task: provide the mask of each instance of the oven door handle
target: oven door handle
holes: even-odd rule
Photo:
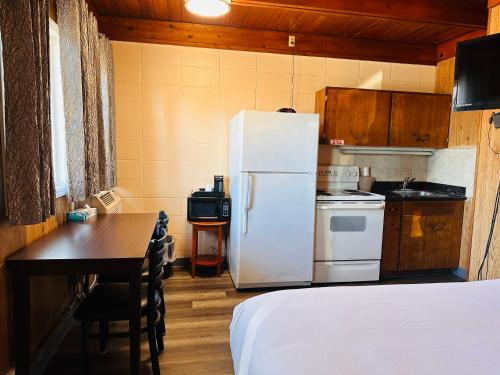
[[[321,210],[371,210],[384,209],[385,207],[385,202],[381,202],[383,203],[371,204],[343,204],[317,205],[317,208]]]

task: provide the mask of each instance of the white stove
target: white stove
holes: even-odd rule
[[[384,196],[368,192],[357,191],[359,179],[359,166],[318,166],[316,209],[316,228],[313,283],[349,282],[354,281],[371,281],[379,279],[385,200]]]

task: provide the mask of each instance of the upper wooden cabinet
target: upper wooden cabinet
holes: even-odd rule
[[[329,88],[326,99],[326,121],[325,132],[327,139],[343,139],[345,144],[365,146],[370,145],[383,146],[387,144],[388,134],[388,126],[390,110],[390,93],[383,91]]]
[[[316,113],[320,113],[320,143],[327,143],[331,140],[343,140],[345,145],[420,147],[445,148],[447,144],[451,103],[451,96],[442,94],[431,94],[343,88],[328,87],[316,93]]]
[[[399,93],[393,92],[392,97],[391,124],[390,129],[390,146],[443,148],[447,148],[451,105],[451,99],[449,95],[437,94],[413,93]]]

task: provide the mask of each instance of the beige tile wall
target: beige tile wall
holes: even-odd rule
[[[466,197],[473,197],[474,187],[475,168],[476,158],[476,147],[471,148],[452,148],[437,150],[435,155],[429,158],[428,163],[427,180],[433,182],[461,186],[466,187]]]
[[[292,83],[293,56],[284,55],[120,42],[113,42],[116,83],[117,126],[118,192],[124,199],[124,212],[155,212],[164,208],[171,217],[170,231],[176,236],[178,257],[190,256],[190,227],[186,220],[186,198],[192,189],[212,184],[214,174],[227,174],[228,120],[241,109],[274,110],[290,106],[293,96],[294,108],[301,112],[314,112],[314,92],[327,85],[421,91],[434,91],[435,67],[310,57],[295,57],[295,78]],[[398,176],[408,174],[406,167],[412,164],[405,159],[375,158],[366,161],[384,165],[396,163],[395,169],[401,172]],[[326,149],[323,160],[330,157],[337,151]],[[209,247],[213,239],[207,239],[202,246]],[[356,160],[345,160],[350,163]]]
[[[401,181],[407,177],[413,177],[420,181],[427,181],[427,175],[429,157],[425,156],[403,155],[377,155],[341,154],[338,149],[327,146],[320,145],[318,159],[318,163],[324,165],[333,165],[331,164],[346,165],[367,166],[371,167],[371,176],[380,181]]]

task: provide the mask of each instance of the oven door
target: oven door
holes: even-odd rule
[[[316,217],[315,261],[356,260],[377,260],[381,258],[381,252],[385,203],[381,201],[365,201],[363,202],[327,202],[317,204]]]

